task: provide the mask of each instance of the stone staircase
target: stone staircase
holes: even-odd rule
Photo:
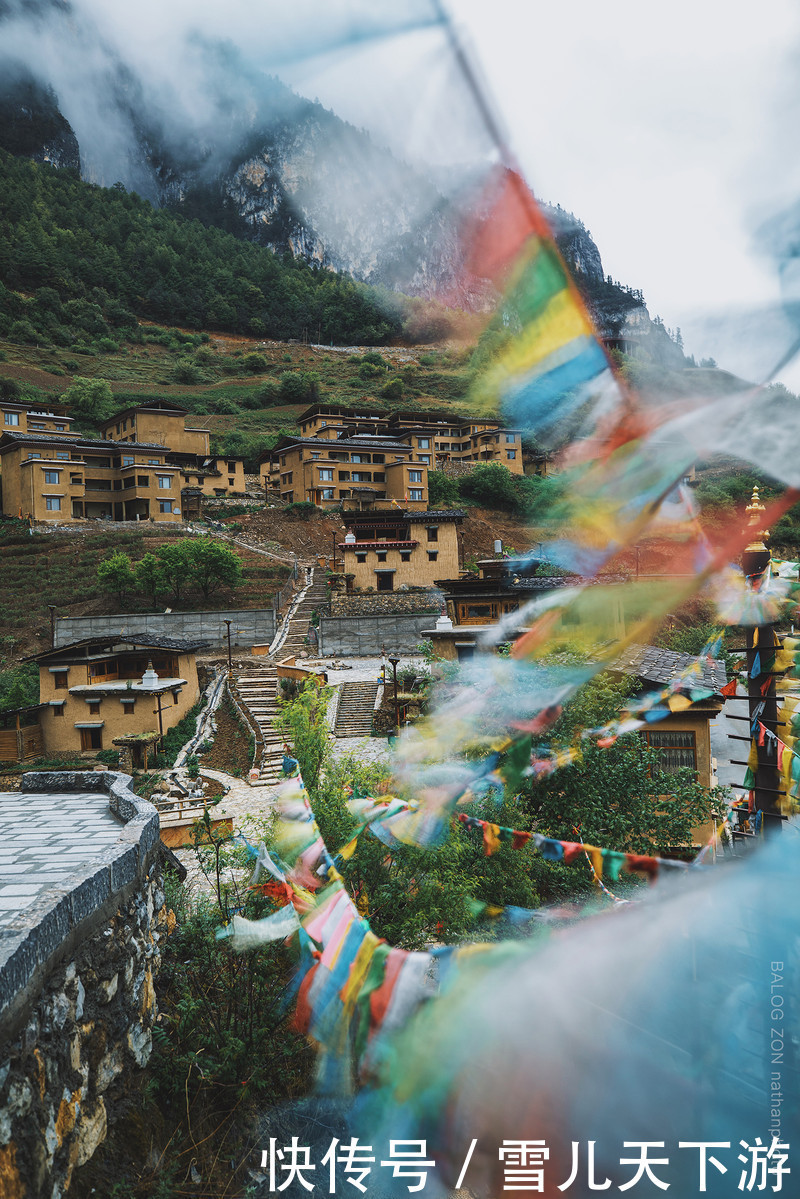
[[[260,731],[263,741],[263,747],[258,785],[276,785],[282,774],[283,740],[274,727],[274,719],[277,714],[277,677],[275,665],[265,659],[255,670],[241,671],[236,680],[236,689],[240,700],[246,707],[252,719]]]
[[[306,640],[313,611],[325,602],[326,592],[324,577],[318,582],[311,570],[309,584],[304,596],[290,618],[286,636],[274,654],[254,661],[249,669],[241,670],[236,679],[236,689],[240,700],[247,708],[252,719],[259,729],[263,740],[260,774],[254,785],[273,786],[281,780],[284,738],[274,729],[274,720],[277,715],[277,698],[278,682],[275,663],[310,652]]]
[[[334,731],[337,737],[365,737],[371,735],[373,714],[378,687],[377,681],[346,682],[341,687]]]

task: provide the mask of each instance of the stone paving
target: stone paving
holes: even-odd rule
[[[3,830],[0,845],[0,927],[18,912],[30,905],[45,891],[96,860],[97,853],[116,841],[125,823],[109,810],[108,795],[95,793],[43,794],[4,792],[0,794],[0,826]]]

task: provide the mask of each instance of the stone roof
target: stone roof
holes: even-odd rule
[[[106,452],[112,451],[123,455],[131,450],[158,450],[163,454],[167,452],[164,446],[154,443],[132,442],[122,442],[61,436],[48,433],[20,433],[4,432],[0,438],[0,451],[11,448],[16,444],[36,445],[41,446],[49,443],[62,445],[75,449],[91,449]]]
[[[670,683],[674,678],[689,667],[694,660],[691,655],[650,645],[632,644],[610,664],[609,670],[637,677],[646,682],[663,685]],[[718,693],[727,681],[725,666],[721,661],[714,659],[710,664],[704,662],[700,677],[703,685],[713,688]]]
[[[24,659],[28,661],[45,661],[84,647],[95,645],[102,648],[108,647],[107,652],[119,652],[116,647],[127,646],[169,650],[186,653],[193,652],[208,646],[210,642],[204,639],[177,638],[154,634],[138,633],[129,636],[122,633],[84,638]]]

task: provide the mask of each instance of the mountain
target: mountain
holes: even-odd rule
[[[369,134],[249,64],[241,45],[187,28],[173,66],[154,43],[152,57],[162,62],[162,75],[150,78],[143,63],[100,31],[85,0],[0,0],[0,148],[63,168],[79,169],[84,180],[109,186],[118,182],[154,204],[265,247],[377,286],[474,310],[489,308],[494,298],[489,285],[467,278],[462,231],[465,216],[474,216],[475,193],[468,169],[428,172],[402,161]],[[599,250],[580,221],[557,206],[547,208],[560,244],[604,336],[667,365],[683,365],[683,354],[659,323],[651,320],[641,295],[604,276]]]
[[[672,336],[658,317],[651,319],[641,291],[620,284],[604,273],[599,249],[581,221],[558,205],[545,204],[544,208],[560,248],[589,307],[600,335],[610,344],[631,356],[643,358],[673,370],[681,370],[686,365],[679,330]]]

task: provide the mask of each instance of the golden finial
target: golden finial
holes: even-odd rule
[[[758,485],[753,487],[751,499],[745,510],[749,518],[747,527],[754,529],[754,538],[746,548],[746,552],[764,551],[768,550],[763,541],[769,539],[769,531],[763,529],[756,531],[757,527],[762,521],[762,515],[766,510],[764,504],[760,501]],[[759,537],[764,540],[755,540]]]

